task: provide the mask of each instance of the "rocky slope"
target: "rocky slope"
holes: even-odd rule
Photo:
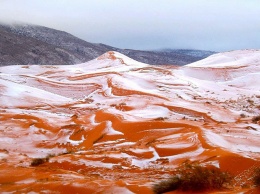
[[[111,50],[119,52],[139,61],[150,64],[167,64],[182,65],[196,61],[206,57],[214,53],[209,51],[177,50],[149,51],[144,51],[115,48],[107,45],[90,43],[82,40],[65,32],[52,29],[41,26],[29,25],[16,25],[10,26],[4,25],[0,25],[0,65],[11,65],[18,64],[22,65],[31,64],[48,64],[57,65],[76,64],[86,62],[95,58]]]
[[[55,193],[152,193],[152,185],[171,176],[175,167],[187,160],[196,161],[204,165],[212,165],[235,175],[234,186],[220,193],[256,193],[260,192],[253,185],[251,179],[255,169],[260,166],[260,123],[251,121],[253,117],[260,115],[260,61],[260,50],[245,50],[216,54],[206,59],[183,67],[163,66],[151,66],[136,61],[116,52],[109,52],[89,62],[77,65],[57,66],[9,66],[0,68],[0,170],[0,192],[9,192],[28,193],[32,192]]]

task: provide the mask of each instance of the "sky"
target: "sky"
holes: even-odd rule
[[[260,49],[260,0],[72,0],[0,0],[0,22],[5,23],[21,22],[25,23],[41,25],[68,32],[89,42],[106,44],[111,46],[123,48],[149,50],[166,49],[194,49],[218,51],[225,51],[243,49]]]

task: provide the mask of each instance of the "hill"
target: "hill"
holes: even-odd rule
[[[184,50],[173,50],[151,51],[145,51],[126,49],[121,49],[102,44],[98,44],[87,42],[65,32],[41,26],[33,25],[0,25],[0,65],[17,65],[38,64],[42,65],[46,64],[59,65],[65,65],[82,63],[93,59],[111,50],[119,52],[139,61],[150,64],[163,64],[184,65],[204,58],[215,53],[210,51]]]

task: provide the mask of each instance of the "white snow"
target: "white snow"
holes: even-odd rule
[[[212,144],[214,146],[221,147],[227,150],[239,153],[240,152],[252,152],[259,153],[260,151],[260,147],[255,146],[248,144],[244,144],[243,142],[239,141],[237,141],[237,143],[228,142],[223,136],[216,134],[210,131],[206,131],[205,133],[205,137],[210,141],[208,143]],[[236,139],[236,137],[232,137],[235,139]]]
[[[232,87],[236,87],[242,89],[240,88],[248,89],[256,91],[260,91],[260,72],[256,72],[254,73],[250,73],[245,75],[226,82],[227,85],[232,85]]]
[[[149,105],[145,107],[146,108],[132,110],[127,112],[127,114],[143,118],[156,118],[163,117],[161,118],[168,117],[170,113],[170,110],[164,107],[152,105]]]
[[[188,67],[206,67],[221,68],[226,67],[224,68],[231,67],[239,67],[251,65],[255,65],[260,66],[260,50],[236,50],[238,51],[233,51],[222,53],[215,54],[210,56],[205,59],[186,65]]]
[[[111,121],[107,121],[106,132],[107,135],[123,135],[123,133],[115,130],[114,128],[113,130],[112,123]]]
[[[68,98],[42,90],[41,90],[37,88],[31,87],[21,84],[14,83],[10,81],[7,81],[0,79],[0,86],[4,87],[4,88],[1,93],[1,91],[0,90],[1,96],[0,102],[2,105],[9,106],[23,106],[27,105],[29,106],[33,104],[36,105],[42,104],[46,103],[47,104],[51,103],[52,105],[64,103],[68,103],[72,102],[72,99]]]
[[[130,58],[125,55],[122,54],[118,52],[112,51],[114,52],[114,56],[117,58],[122,59],[125,64],[126,62],[126,64],[138,67],[146,67],[150,65],[143,63],[142,63],[133,59]]]
[[[134,166],[137,166],[141,168],[144,168],[149,166],[149,163],[155,161],[160,158],[160,157],[156,151],[153,147],[149,147],[148,150],[152,152],[153,152],[153,157],[149,159],[142,159],[136,158],[132,158],[132,163],[130,163]]]
[[[116,186],[114,187],[112,187],[104,192],[102,193],[106,193],[109,194],[107,193],[116,194],[135,194],[126,188],[124,187],[120,187]]]

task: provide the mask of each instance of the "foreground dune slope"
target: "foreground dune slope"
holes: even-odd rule
[[[260,167],[260,124],[252,121],[253,117],[260,115],[260,50],[244,50],[217,54],[201,61],[178,68],[171,66],[152,66],[135,61],[117,52],[109,52],[90,62],[71,66],[9,66],[0,68],[0,170],[0,192],[26,193],[30,192],[61,193],[152,193],[152,184],[169,177],[177,166],[186,160],[197,161],[203,164],[210,164],[235,175],[235,186],[221,193],[258,192],[252,185],[251,178],[255,168]],[[45,158],[43,163],[37,166],[31,165],[35,158]]]

